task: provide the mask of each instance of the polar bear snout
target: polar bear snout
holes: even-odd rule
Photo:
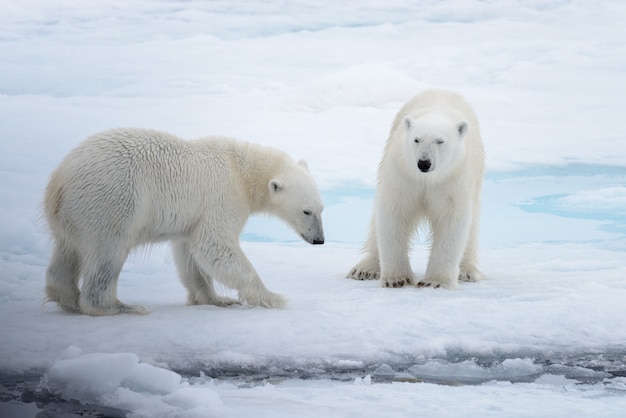
[[[320,245],[324,244],[325,240],[324,235],[313,238],[310,238],[303,234],[300,236],[307,242],[313,245]]]
[[[322,238],[318,238],[311,240],[313,241],[308,241],[310,244],[315,245],[321,245],[325,243],[324,237],[320,237]]]
[[[310,225],[306,232],[302,233],[301,236],[304,240],[310,244],[315,245],[319,245],[324,244],[325,240],[321,219],[317,216],[311,216],[312,220]]]
[[[428,159],[420,159],[417,164],[417,166],[420,171],[424,173],[429,172],[432,166],[432,164],[430,160]]]

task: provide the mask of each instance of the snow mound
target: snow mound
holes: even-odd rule
[[[89,402],[96,402],[113,393],[119,388],[125,388],[134,392],[161,395],[170,394],[179,388],[181,383],[181,376],[174,372],[144,363],[140,363],[137,355],[133,353],[98,353],[82,354],[81,350],[75,347],[70,347],[50,368],[47,373],[48,386],[51,391],[60,394],[67,399],[78,399]]]
[[[313,81],[287,98],[285,107],[291,110],[306,111],[322,111],[337,107],[382,107],[393,104],[396,108],[398,103],[403,103],[421,91],[427,88],[427,86],[408,76],[397,71],[382,63],[370,62],[346,68],[317,80]]]
[[[193,417],[222,415],[224,404],[219,394],[213,390],[214,386],[212,380],[202,379],[202,384],[193,386],[178,374],[169,370],[140,362],[138,356],[132,353],[96,353],[84,354],[78,347],[69,347],[49,369],[46,375],[48,389],[68,400],[77,400],[83,403],[102,404],[121,412],[132,411],[132,416],[141,417],[166,416]]]

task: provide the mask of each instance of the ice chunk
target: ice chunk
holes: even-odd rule
[[[121,385],[136,392],[159,394],[166,394],[171,393],[180,387],[181,380],[181,376],[174,372],[164,369],[156,367],[146,363],[140,363],[133,368],[131,374],[122,381]]]
[[[81,350],[71,346],[50,368],[47,373],[48,388],[53,392],[60,394],[67,399],[74,399],[86,402],[96,401],[122,387],[128,389],[133,392],[160,395],[169,394],[177,390],[181,385],[181,376],[174,372],[144,363],[140,363],[137,355],[132,353],[101,353],[81,354]]]
[[[118,353],[114,354],[104,353],[93,353],[59,360],[51,366],[47,373],[48,385],[51,391],[58,393],[65,397],[85,401],[95,401],[100,395],[113,391],[126,377],[130,375],[139,362],[137,355],[130,353]]]
[[[215,413],[215,409],[225,406],[218,393],[213,390],[209,389],[205,386],[200,387],[187,387],[179,389],[175,392],[169,395],[164,396],[163,400],[168,404],[186,410],[207,408],[211,408]]]
[[[355,385],[371,385],[371,383],[372,379],[370,374],[369,374],[362,378],[358,377],[355,380]]]
[[[372,377],[375,379],[380,380],[391,380],[393,379],[395,375],[395,371],[388,365],[383,363],[375,370]]]
[[[347,370],[352,369],[358,369],[363,368],[364,365],[362,361],[354,360],[338,360],[336,363],[336,367],[338,368]]]
[[[418,378],[429,381],[450,383],[454,382],[470,384],[491,380],[493,375],[491,371],[482,367],[470,360],[457,363],[453,363],[443,360],[434,360],[421,365],[415,365],[409,368],[407,371]]]
[[[533,363],[531,359],[521,359],[508,359],[500,363],[485,367],[476,363],[473,359],[455,363],[444,360],[436,360],[430,361],[424,364],[411,366],[407,371],[418,378],[430,381],[446,383],[454,383],[475,384],[492,380],[502,380],[517,381],[528,380],[536,376],[542,372],[542,367]]]

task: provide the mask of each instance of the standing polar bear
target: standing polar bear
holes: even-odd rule
[[[264,212],[282,219],[310,244],[324,244],[321,214],[323,207],[318,189],[304,162],[296,163],[286,154],[278,150],[222,137],[210,137],[194,141],[184,141],[172,135],[152,130],[118,129],[103,132],[88,139],[68,154],[51,176],[45,195],[45,214],[54,239],[54,248],[46,279],[47,300],[57,302],[63,310],[93,315],[110,315],[122,313],[146,313],[144,307],[124,304],[117,299],[117,280],[128,254],[135,246],[163,241],[172,241],[175,260],[180,278],[188,291],[188,303],[224,306],[237,302],[217,295],[213,285],[213,279],[238,290],[240,302],[267,307],[282,307],[287,302],[282,296],[268,291],[239,245],[239,236],[250,214]],[[80,292],[78,286],[81,275],[83,280]]]
[[[380,278],[383,287],[399,287],[410,285],[456,288],[458,280],[475,281],[483,278],[477,264],[480,202],[484,164],[484,151],[477,119],[470,105],[459,95],[449,91],[433,89],[421,93],[404,105],[395,118],[379,169],[377,189],[369,235],[365,245],[366,256],[350,272],[348,277],[361,280]],[[431,252],[425,276],[415,283],[408,256],[411,241],[421,221],[429,222],[432,239]]]

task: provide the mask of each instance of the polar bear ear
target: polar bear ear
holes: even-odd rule
[[[411,126],[413,125],[413,121],[411,117],[408,115],[406,115],[403,119],[403,126],[404,124],[406,131],[410,130]]]
[[[283,188],[283,187],[280,181],[276,179],[272,179],[268,184],[268,189],[269,187],[270,192],[280,192]]]
[[[457,124],[457,130],[461,138],[463,138],[467,132],[468,128],[468,123],[464,121],[462,121]]]
[[[307,162],[304,160],[300,160],[299,162],[298,160],[298,165],[304,168],[308,171],[309,171],[309,168]]]

